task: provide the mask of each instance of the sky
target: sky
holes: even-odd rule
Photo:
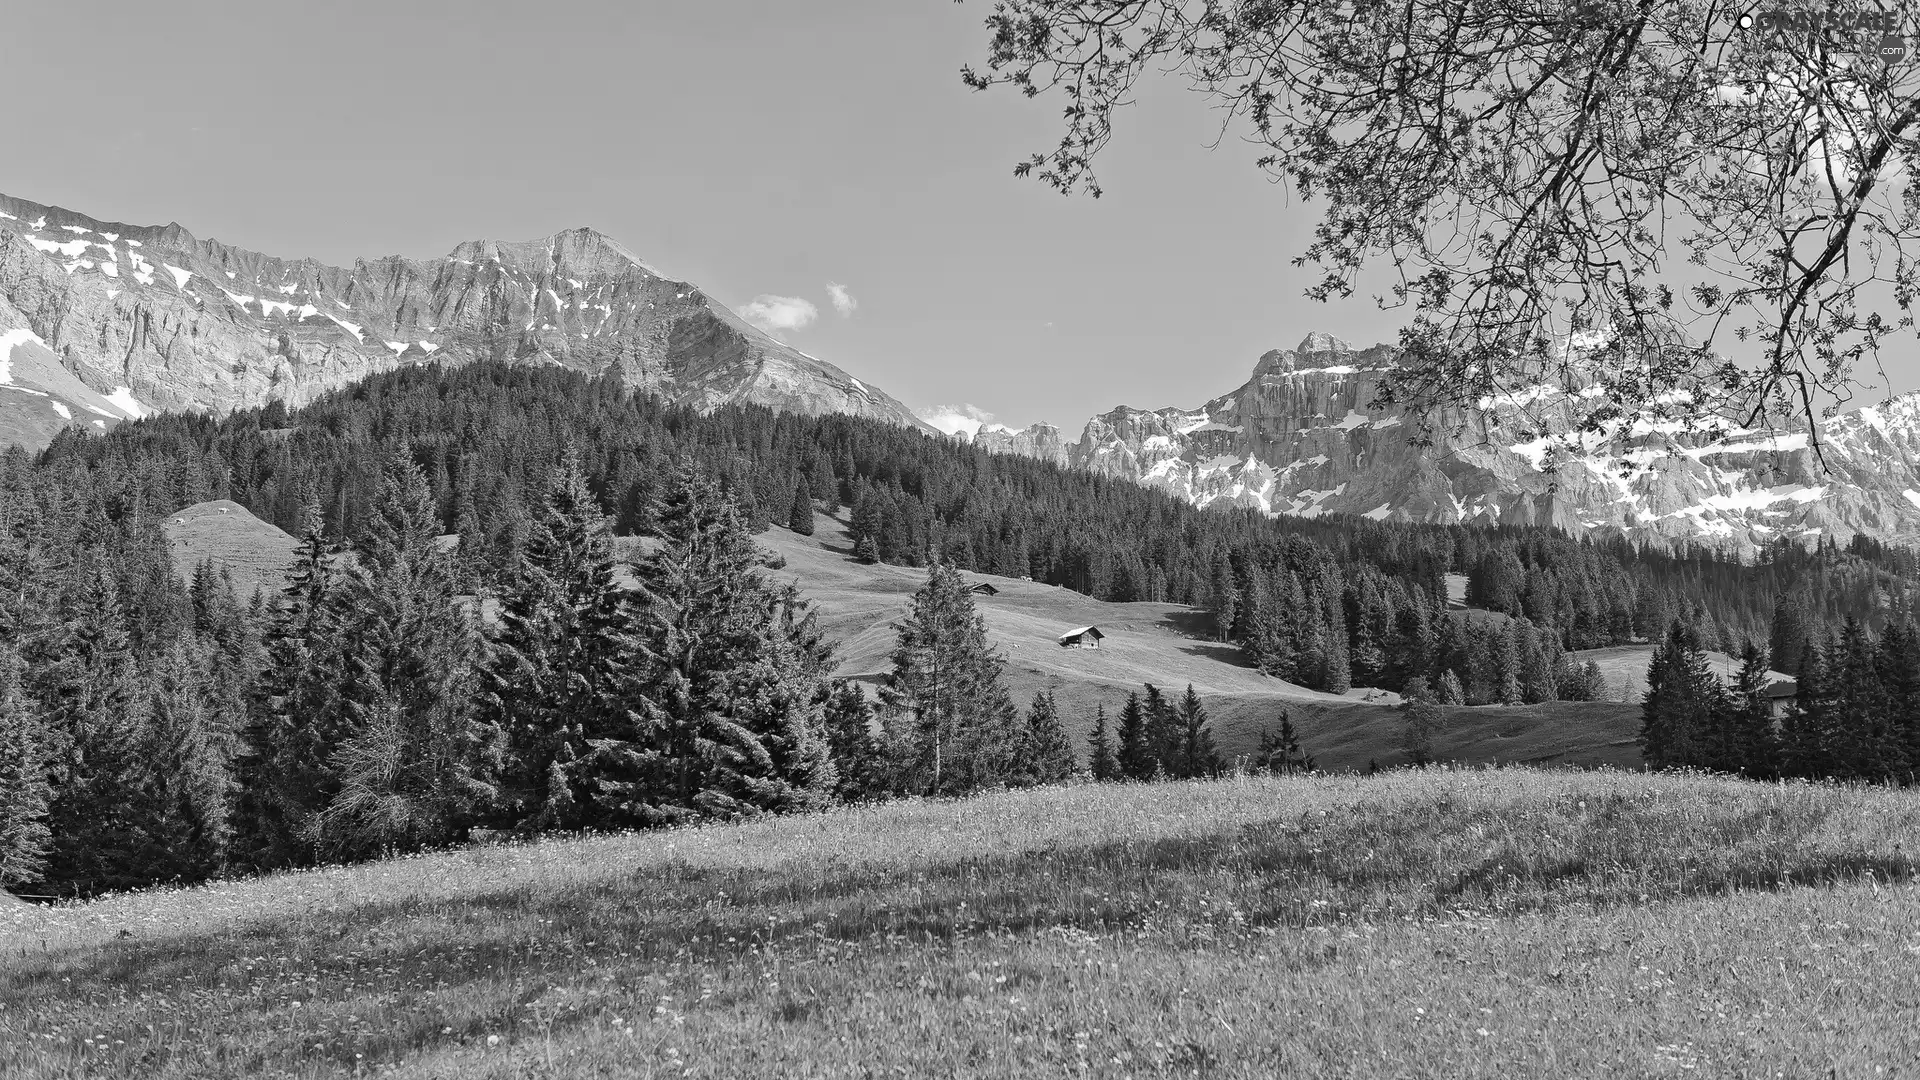
[[[1118,405],[1194,407],[1243,383],[1261,353],[1324,331],[1362,346],[1394,339],[1403,320],[1363,295],[1326,305],[1303,297],[1313,273],[1290,264],[1306,245],[1316,214],[1254,167],[1259,149],[1221,131],[1221,117],[1171,78],[1146,85],[1099,165],[1104,197],[1067,196],[1011,173],[1014,162],[1057,141],[1061,99],[965,88],[958,69],[984,58],[989,0],[550,0],[544,3],[334,0],[327,4],[27,0],[10,8],[0,40],[0,84],[12,100],[42,102],[0,158],[0,192],[126,223],[181,223],[197,235],[280,256],[339,264],[387,255],[438,257],[466,239],[528,240],[584,224],[608,233],[655,266],[773,327],[785,340],[918,408],[966,408],[1016,427],[1045,419],[1077,433],[1087,417]]]

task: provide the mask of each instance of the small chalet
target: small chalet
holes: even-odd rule
[[[1059,643],[1062,647],[1072,648],[1098,649],[1098,642],[1105,636],[1097,627],[1087,626],[1078,628],[1060,636]]]
[[[999,591],[993,584],[986,582],[979,582],[974,584],[969,588],[969,592],[979,595],[993,596],[998,595]]]
[[[1775,720],[1784,720],[1794,707],[1797,696],[1797,681],[1791,678],[1782,678],[1767,684],[1761,692],[1767,702],[1768,716]]]

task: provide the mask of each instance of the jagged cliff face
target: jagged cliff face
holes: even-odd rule
[[[371,374],[411,363],[499,358],[554,363],[596,374],[616,371],[626,383],[699,408],[748,402],[812,414],[851,413],[927,429],[903,404],[826,363],[766,335],[692,285],[667,278],[609,238],[584,228],[529,243],[469,242],[442,259],[358,261],[351,269],[280,259],[197,238],[179,226],[143,227],[101,222],[77,213],[0,195],[0,335],[0,371],[8,361],[23,374],[0,379],[0,442],[40,446],[62,426],[106,427],[144,409],[228,411],[280,399],[294,406]],[[91,412],[42,382],[63,377],[46,369],[48,357],[85,392],[109,399],[109,415]]]
[[[1324,335],[1311,335],[1296,349],[1264,354],[1246,385],[1195,410],[1119,408],[1088,420],[1080,441],[1067,447],[1072,464],[1164,489],[1200,505],[1225,504],[1303,516],[1350,512],[1379,520],[1554,525],[1576,534],[1617,535],[1658,542],[1687,538],[1743,551],[1783,535],[1797,539],[1865,533],[1886,540],[1920,543],[1920,393],[1842,415],[1820,425],[1821,463],[1807,431],[1739,430],[1710,437],[1685,433],[1677,423],[1650,418],[1613,420],[1579,442],[1566,435],[1604,403],[1595,387],[1541,388],[1430,417],[1425,447],[1414,419],[1400,410],[1370,408],[1395,352],[1384,345],[1361,351]]]

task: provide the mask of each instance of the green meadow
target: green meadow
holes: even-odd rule
[[[473,848],[60,906],[0,907],[0,1074],[9,1077],[1396,1077],[1913,1075],[1920,1053],[1920,893],[1915,883],[1920,797],[1896,790],[1764,785],[1711,777],[1501,769],[1136,785],[1077,785],[659,832]]]

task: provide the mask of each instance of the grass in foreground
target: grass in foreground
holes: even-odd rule
[[[1920,1045],[1920,888],[1915,885],[1920,796],[1898,792],[1752,784],[1709,778],[1512,770],[1045,789],[956,802],[902,804],[736,826],[455,852],[63,907],[0,911],[0,1075],[184,1077],[377,1074],[428,1077],[1151,1076],[1911,1075]]]

